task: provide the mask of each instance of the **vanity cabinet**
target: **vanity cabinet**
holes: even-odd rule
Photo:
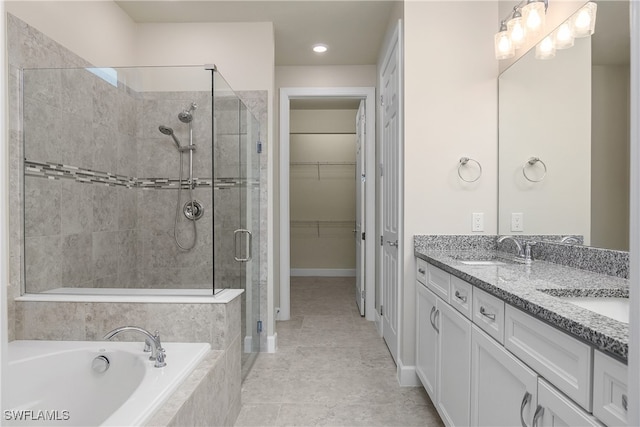
[[[628,403],[627,392],[627,377],[628,371],[626,365],[595,349],[594,354],[593,397],[593,414],[598,418],[610,426],[624,426],[628,425],[627,418],[627,407]]]
[[[471,383],[471,416],[470,425],[477,426],[531,426],[535,409],[537,405],[537,387],[538,375],[474,324],[472,330]]]
[[[417,279],[416,372],[443,420],[446,426],[578,426],[626,425],[627,389],[627,366],[607,355],[492,295],[422,260],[417,261]]]
[[[418,281],[416,284],[417,290],[417,305],[416,309],[417,317],[416,331],[417,337],[416,372],[423,385],[430,396],[435,397],[436,387],[437,351],[437,344],[438,336],[433,322],[433,318],[437,308],[437,303],[438,297],[423,284]]]
[[[471,322],[418,280],[416,284],[417,288],[417,308],[418,317],[416,332],[417,343],[416,366],[417,374],[438,410],[446,425],[469,425],[471,337]]]

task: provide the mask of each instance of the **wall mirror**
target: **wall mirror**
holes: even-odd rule
[[[576,39],[573,47],[557,51],[555,58],[544,60],[536,59],[534,47],[499,76],[499,208],[498,229],[500,234],[542,235],[546,234],[583,235],[585,245],[618,250],[628,250],[629,216],[629,1],[607,1],[598,3],[595,33],[590,37]]]

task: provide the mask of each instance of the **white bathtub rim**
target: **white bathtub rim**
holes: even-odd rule
[[[160,375],[156,377],[154,383],[161,386],[160,390],[148,400],[143,410],[140,409],[139,399],[135,394],[122,404],[116,412],[103,421],[102,426],[143,425],[148,422],[184,381],[206,357],[211,351],[210,343],[179,343],[169,342],[162,345],[167,351],[167,364],[170,365],[172,351],[176,351],[180,348],[191,347],[193,355],[186,364],[182,365],[182,370],[173,377],[170,383],[166,384],[166,375]],[[148,354],[142,352],[143,342],[105,341],[57,341],[35,340],[16,340],[9,343],[9,366],[35,359],[68,352],[81,351],[97,352],[104,347],[107,351],[111,349],[121,349],[128,351],[140,352],[142,357],[147,358]],[[168,368],[155,368],[152,361],[148,361],[146,368],[147,374],[156,375],[163,372],[154,370],[164,370]],[[40,353],[31,355],[35,348],[45,346],[52,347]]]

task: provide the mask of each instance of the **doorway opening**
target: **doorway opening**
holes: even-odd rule
[[[361,314],[368,320],[375,320],[375,248],[374,244],[375,224],[375,88],[282,88],[280,95],[280,301],[278,320],[288,320],[290,316],[290,292],[291,276],[356,276],[356,301]]]

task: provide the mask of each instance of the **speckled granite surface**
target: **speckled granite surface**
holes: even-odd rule
[[[417,238],[415,248],[416,256],[502,299],[506,302],[626,362],[628,353],[629,325],[579,307],[556,298],[556,296],[628,296],[628,280],[539,260],[534,261],[530,266],[514,263],[507,263],[503,265],[477,266],[462,264],[461,259],[491,259],[505,254],[493,250],[481,249],[476,247],[472,250],[438,250],[419,244]],[[461,248],[465,245],[457,245],[453,247]]]
[[[533,258],[580,269],[623,278],[628,278],[629,270],[629,257],[628,252],[585,246],[578,244],[566,244],[559,242],[566,235],[514,235],[513,237],[520,241],[535,241],[536,245],[532,247]],[[492,235],[415,235],[414,240],[415,248],[422,250],[498,250],[508,252],[515,252],[515,246],[510,240],[497,244],[498,236]],[[582,236],[575,235],[579,242],[583,240]]]

